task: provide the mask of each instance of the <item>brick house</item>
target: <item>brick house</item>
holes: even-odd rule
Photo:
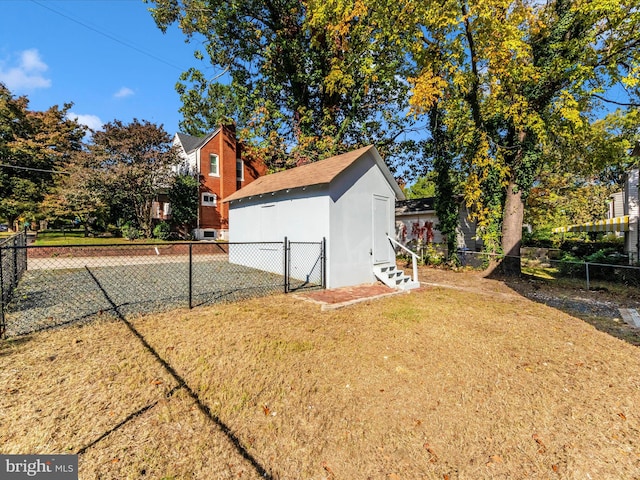
[[[195,239],[228,239],[228,204],[222,202],[222,200],[266,173],[266,166],[260,161],[242,157],[242,144],[236,139],[234,126],[222,126],[202,138],[179,133],[175,135],[173,143],[178,149],[183,163],[176,167],[176,171],[198,173],[200,181],[198,219],[194,235]]]

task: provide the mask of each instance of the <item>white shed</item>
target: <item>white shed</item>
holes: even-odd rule
[[[326,238],[326,287],[332,288],[376,282],[376,276],[387,283],[388,276],[392,285],[404,288],[414,288],[418,284],[395,268],[395,253],[388,236],[395,236],[395,200],[405,198],[395,179],[373,145],[307,165],[261,177],[223,200],[229,203],[229,242],[268,242],[282,241],[284,237],[296,242],[318,242]],[[259,268],[258,259],[231,259],[230,260]]]

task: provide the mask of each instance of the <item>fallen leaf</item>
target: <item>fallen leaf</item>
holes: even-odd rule
[[[430,455],[431,456],[429,460],[431,463],[435,463],[438,461],[438,457],[435,452],[431,447],[429,443],[426,443],[425,442],[424,447]]]
[[[532,437],[535,441],[540,447],[539,451],[537,452],[543,454],[546,450],[546,446],[545,445],[537,434],[533,434]]]
[[[333,478],[335,477],[335,475],[331,468],[325,463],[327,462],[323,462],[322,466],[325,471]]]
[[[619,411],[618,415],[621,419],[626,420],[626,417],[624,413],[620,412]]]
[[[557,473],[559,469],[558,465],[554,464],[553,466],[552,464],[552,470]]]
[[[270,412],[270,411],[269,407],[265,404],[264,406],[263,404],[263,411],[266,417],[267,416],[268,416]]]

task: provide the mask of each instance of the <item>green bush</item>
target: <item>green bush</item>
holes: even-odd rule
[[[522,241],[522,246],[526,247],[547,248],[553,248],[558,246],[560,242],[559,235],[553,234],[550,228],[546,229],[541,229],[531,233],[527,232],[523,232]]]
[[[424,250],[422,258],[425,265],[440,266],[445,260],[445,255],[437,251],[433,245],[433,244],[429,243]]]
[[[171,234],[171,230],[169,224],[165,222],[160,222],[153,230],[153,237],[162,240],[167,240]]]
[[[596,242],[587,242],[579,240],[566,240],[559,246],[562,251],[570,253],[578,258],[583,259],[598,252],[600,250],[610,250],[613,252],[617,252],[621,254],[624,252],[624,244],[619,242],[606,242],[602,241]]]
[[[122,236],[130,240],[134,240],[140,238],[140,231],[134,226],[130,223],[128,222],[121,227]]]
[[[559,271],[563,276],[578,277],[585,276],[585,266],[583,260],[568,252],[563,252],[560,258],[559,263]]]

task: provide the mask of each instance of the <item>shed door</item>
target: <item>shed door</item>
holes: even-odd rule
[[[377,195],[373,195],[373,242],[372,251],[374,264],[386,263],[391,261],[390,254],[390,246],[387,237],[389,233],[390,215],[390,198]]]

